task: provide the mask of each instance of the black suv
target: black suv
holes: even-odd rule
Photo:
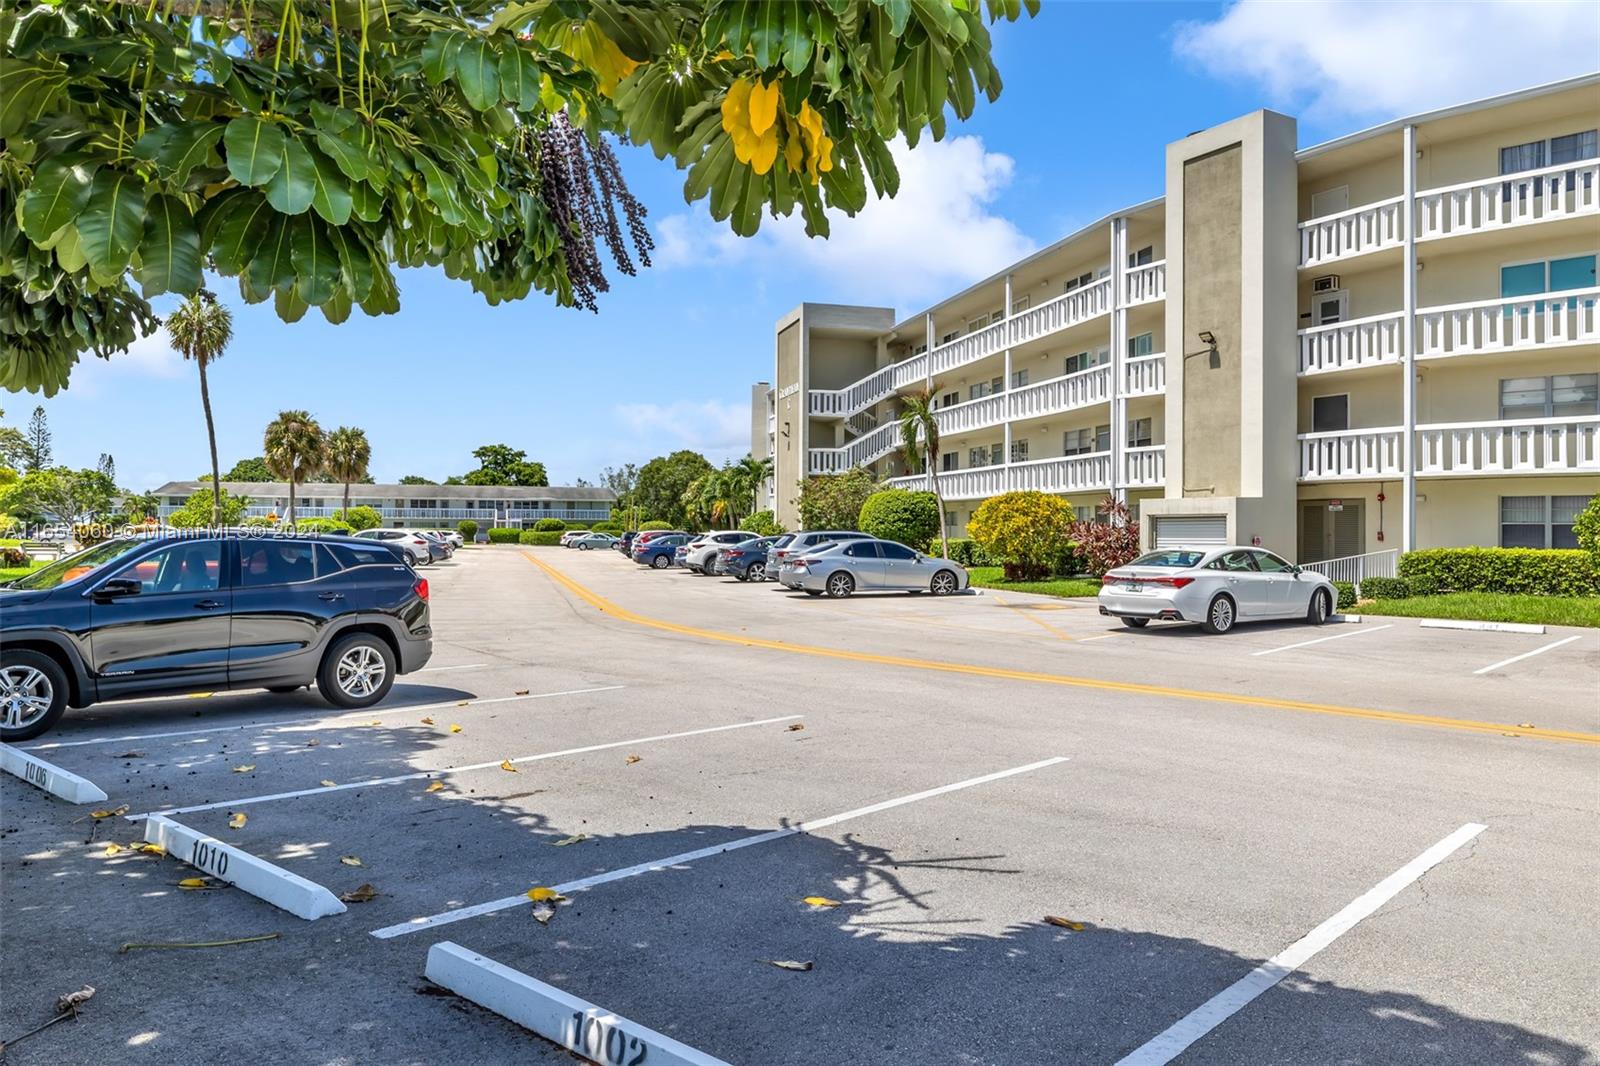
[[[422,668],[432,652],[427,584],[388,545],[347,537],[212,530],[201,532],[168,531],[107,540],[0,587],[0,742],[21,741],[43,734],[67,709],[115,699],[212,689],[261,687],[284,693],[313,684],[335,706],[361,709],[386,697],[397,675]]]

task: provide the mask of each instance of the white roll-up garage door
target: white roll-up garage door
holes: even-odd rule
[[[1224,545],[1228,543],[1226,515],[1168,515],[1154,517],[1154,545],[1157,549]]]

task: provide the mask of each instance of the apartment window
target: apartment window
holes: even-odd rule
[[[1153,246],[1146,246],[1128,255],[1128,264],[1129,268],[1150,264],[1153,260]]]
[[[968,395],[969,400],[976,400],[989,395],[992,390],[991,382],[979,382],[969,386]]]
[[[1110,433],[1110,425],[1102,425],[1093,429],[1083,428],[1065,431],[1063,441],[1063,455],[1070,456],[1109,451]]]
[[[1029,442],[1026,440],[1017,440],[1012,442],[1010,453],[1010,461],[1013,463],[1025,462],[1029,460]]]
[[[1154,354],[1152,332],[1146,332],[1139,335],[1128,338],[1127,343],[1127,355],[1132,358]]]
[[[1108,349],[1103,348],[1092,351],[1081,352],[1066,358],[1064,366],[1064,374],[1070,374],[1082,371],[1104,363],[1108,361]]]
[[[1507,147],[1500,148],[1500,174],[1507,175],[1539,169],[1548,165],[1556,165],[1595,158],[1600,152],[1600,130],[1589,130]],[[1502,185],[1502,200],[1509,201],[1512,195],[1510,182]],[[1543,192],[1543,179],[1535,179],[1533,191],[1536,196]],[[1590,181],[1585,174],[1585,185]],[[1567,180],[1572,181],[1570,173]]]
[[[948,343],[961,336],[961,332],[957,330],[944,334],[941,338],[939,343],[942,345]]]
[[[1600,414],[1600,373],[1502,379],[1500,383],[1500,419],[1531,419]]]
[[[1348,316],[1348,294],[1342,290],[1336,290],[1314,295],[1312,301],[1312,320],[1314,327],[1344,321]]]
[[[957,528],[956,516],[956,512],[948,510],[944,512],[944,519],[946,530],[953,530]]]
[[[1127,445],[1131,448],[1149,447],[1153,444],[1152,419],[1148,417],[1136,419],[1130,419],[1127,424]]]
[[[988,465],[988,452],[986,448],[980,447],[969,448],[969,467],[974,468],[982,467]]]
[[[1557,548],[1578,548],[1573,526],[1576,518],[1589,500],[1584,496],[1521,496],[1500,498],[1500,546],[1505,547]]]
[[[960,395],[959,391],[954,391],[946,394],[939,400],[939,407],[946,407],[953,406],[960,403]]]
[[[990,389],[991,393],[1004,393],[1006,385],[1004,375],[993,377],[990,382]]]
[[[1014,389],[1023,387],[1029,384],[1029,369],[1021,369],[1013,372],[1011,386]]]
[[[959,469],[959,457],[957,453],[953,452],[945,452],[940,455],[941,470],[947,472]]]
[[[1021,295],[1013,298],[1011,306],[1011,313],[1015,315],[1027,310],[1031,305],[1031,301],[1030,297],[1026,295]]]
[[[1348,393],[1314,397],[1312,401],[1312,432],[1337,432],[1349,430],[1349,400]]]
[[[912,352],[912,356],[923,354],[927,351],[927,344],[920,344],[913,347]]]
[[[1091,505],[1073,505],[1072,509],[1076,520],[1082,522],[1089,522],[1094,520],[1096,516],[1096,508]]]
[[[1508,298],[1594,287],[1596,283],[1596,255],[1586,255],[1506,265],[1501,267],[1501,296]],[[1574,298],[1569,300],[1568,307],[1576,307],[1578,300]],[[1543,311],[1543,301],[1536,304],[1536,310]],[[1509,306],[1504,313],[1511,314]],[[1592,301],[1586,299],[1586,305]]]
[[[1063,292],[1070,292],[1082,287],[1086,286],[1092,283],[1094,279],[1094,273],[1091,271],[1069,279],[1064,283]]]

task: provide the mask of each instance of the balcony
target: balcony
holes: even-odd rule
[[[946,500],[983,499],[1006,492],[1031,490],[1057,494],[1107,491],[1111,489],[1112,457],[1110,451],[1082,455],[1044,459],[1012,464],[943,472],[938,475],[939,491]],[[1124,470],[1137,474],[1139,480],[1124,479],[1126,486],[1160,486],[1164,480],[1164,446],[1130,449],[1125,455]],[[889,480],[891,486],[916,490],[927,488],[927,475],[919,474]]]
[[[1600,343],[1599,288],[1586,288],[1547,296],[1506,298],[1418,309],[1418,358],[1435,358]]]
[[[1428,424],[1416,428],[1416,476],[1421,477],[1482,476],[1530,474],[1567,474],[1600,472],[1600,416]],[[1402,427],[1300,435],[1300,481],[1395,479],[1402,475]]]
[[[603,521],[611,516],[608,508],[557,509],[522,509],[498,510],[490,508],[410,507],[387,505],[380,506],[354,498],[352,507],[375,506],[386,523],[398,521],[416,521],[426,523],[471,519],[483,522],[506,520],[517,523],[531,522],[541,518],[555,518],[567,521]],[[244,513],[246,518],[277,517],[282,518],[287,510],[287,500],[282,505],[254,503],[247,506]],[[304,506],[297,501],[294,512],[297,519],[333,517],[340,508],[324,506]],[[180,505],[163,504],[158,509],[158,517],[165,518],[182,509]]]
[[[1128,358],[1123,362],[1124,376],[1122,393],[1124,397],[1137,397],[1163,394],[1165,390],[1166,360],[1164,353]]]
[[[1299,223],[1300,248],[1299,265],[1305,268],[1399,246],[1403,243],[1403,196],[1386,200]]]
[[[1299,374],[1307,375],[1379,365],[1398,365],[1404,326],[1404,312],[1393,312],[1299,330]]]

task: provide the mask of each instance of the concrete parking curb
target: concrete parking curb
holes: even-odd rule
[[[345,912],[348,908],[326,888],[245,852],[160,815],[152,815],[145,822],[145,841],[163,846],[168,854],[199,869],[217,880],[230,884],[298,917],[309,920]]]
[[[47,792],[74,804],[94,803],[108,800],[107,793],[91,781],[6,744],[0,744],[0,770],[10,773]]]
[[[1547,631],[1543,624],[1532,624],[1463,620],[1426,618],[1419,621],[1419,628],[1514,633],[1541,635]]]
[[[591,1062],[617,1066],[624,1063],[649,1063],[653,1066],[729,1066],[725,1062],[660,1033],[612,1013],[449,941],[434,944],[429,951],[424,971],[427,979],[478,1005],[504,1017]]]

